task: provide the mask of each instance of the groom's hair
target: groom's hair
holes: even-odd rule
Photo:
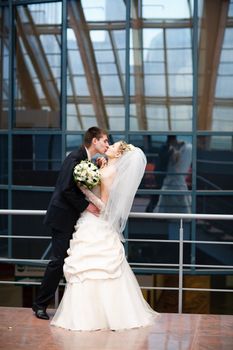
[[[91,145],[93,139],[96,138],[98,140],[104,135],[108,135],[107,131],[103,129],[96,127],[91,127],[85,132],[84,137],[84,144],[87,148],[88,147]]]

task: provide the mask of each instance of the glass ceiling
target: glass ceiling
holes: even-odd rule
[[[67,26],[67,57],[66,108],[66,130],[84,130],[95,123],[109,130],[120,131],[125,129],[126,114],[129,109],[129,127],[131,131],[192,132],[193,122],[193,102],[194,86],[198,86],[198,130],[233,131],[233,0],[219,2],[209,5],[209,1],[198,1],[198,71],[193,72],[194,62],[193,29],[194,21],[193,14],[194,0],[153,0],[131,1],[131,12],[128,53],[126,46],[126,2],[122,0],[82,0],[81,2],[70,0],[67,4],[68,21]],[[15,30],[16,48],[15,63],[15,85],[14,102],[16,118],[15,123],[16,128],[32,127],[59,128],[61,124],[60,116],[61,104],[61,56],[63,51],[61,35],[62,17],[62,6],[60,2],[26,5],[20,5],[15,8],[16,25]],[[1,45],[3,55],[7,56],[7,43]],[[3,86],[7,85],[8,76],[6,74],[1,77]],[[3,105],[9,97],[5,93],[1,96]],[[126,75],[127,57],[129,57],[129,76]],[[126,109],[126,100],[130,105]]]

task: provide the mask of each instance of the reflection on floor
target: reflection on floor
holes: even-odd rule
[[[0,349],[3,350],[48,350],[110,350],[191,350],[195,349],[228,350],[232,350],[233,340],[233,316],[225,315],[210,315],[172,314],[162,313],[153,326],[132,330],[117,332],[107,331],[85,332],[72,332],[50,326],[49,322],[37,319],[29,308],[14,308],[0,307]],[[50,317],[54,314],[54,310],[49,310]]]

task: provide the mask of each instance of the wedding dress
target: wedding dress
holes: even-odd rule
[[[77,222],[68,251],[68,256],[65,260],[64,267],[64,274],[67,282],[62,300],[52,320],[51,325],[60,327],[71,330],[86,331],[105,329],[118,330],[127,329],[150,325],[158,314],[150,307],[144,299],[137,281],[126,259],[123,245],[120,239],[119,233],[103,214],[98,217],[85,210]],[[108,186],[108,175],[103,172],[101,179],[101,187]],[[97,197],[101,194],[99,185],[94,192]]]

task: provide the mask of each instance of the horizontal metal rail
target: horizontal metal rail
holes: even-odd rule
[[[197,219],[210,220],[233,220],[233,215],[216,214],[192,214],[172,213],[147,213],[135,212],[131,212],[129,216],[130,218],[159,219],[159,218],[164,219],[183,219],[183,220],[188,219],[192,219],[199,220]]]
[[[125,239],[125,241],[130,242],[143,243],[141,242],[152,243],[178,243],[181,241],[177,240],[172,240],[168,239],[164,240],[158,239]],[[7,235],[0,235],[0,238],[9,239],[7,238],[20,239],[51,239],[51,236],[40,236],[20,235],[11,235],[5,234]],[[183,240],[183,243],[188,244],[196,243],[199,244],[209,244],[228,245],[233,245],[233,241],[225,242],[213,241],[187,240]]]
[[[0,281],[0,284],[19,285],[39,285],[42,283],[38,281]],[[188,291],[192,291],[217,292],[232,292],[233,294],[233,290],[227,289],[217,289],[199,288],[185,288],[184,286],[183,290]],[[157,287],[145,286],[140,286],[141,289],[148,290],[172,290],[177,291],[180,289],[177,287],[165,287],[161,286]],[[61,282],[60,282],[59,286],[65,286],[66,284],[67,283]]]
[[[191,219],[216,220],[233,220],[233,215],[215,214],[195,214],[173,213],[147,213],[135,212],[131,212],[129,215],[130,218],[134,218],[155,219],[185,219]],[[46,210],[29,210],[9,209],[0,209],[0,215],[44,215],[46,214]]]
[[[10,209],[0,209],[0,215],[31,215],[44,215],[46,214],[46,210],[26,210]]]
[[[7,238],[20,239],[51,239],[51,236],[36,236],[18,235],[20,236],[14,235],[0,235],[0,238],[5,238],[9,239]]]

